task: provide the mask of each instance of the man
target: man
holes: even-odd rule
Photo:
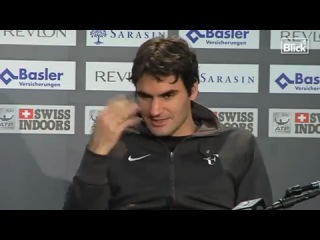
[[[240,129],[224,129],[212,111],[195,102],[198,93],[199,75],[197,58],[184,40],[177,37],[148,39],[139,49],[133,63],[131,79],[136,89],[135,101],[122,97],[112,99],[98,117],[94,131],[84,153],[83,159],[66,196],[65,209],[121,209],[125,210],[146,209],[231,209],[244,200],[263,198],[269,206],[272,202],[272,194],[269,180],[262,157],[254,137],[249,131]]]

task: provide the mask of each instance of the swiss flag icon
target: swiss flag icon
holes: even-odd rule
[[[309,113],[295,113],[295,122],[298,123],[309,123]]]
[[[19,119],[33,119],[34,117],[34,109],[19,109]]]

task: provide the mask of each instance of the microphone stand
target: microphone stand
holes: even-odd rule
[[[319,195],[320,193],[320,189],[315,189],[317,190],[308,191],[299,195],[295,195],[290,197],[284,198],[281,199],[274,203],[270,206],[264,209],[267,210],[273,210],[286,209],[291,207],[300,202],[302,202],[315,197]]]

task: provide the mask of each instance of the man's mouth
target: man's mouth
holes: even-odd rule
[[[166,125],[168,120],[167,118],[165,119],[150,119],[151,125],[154,127],[162,127]]]

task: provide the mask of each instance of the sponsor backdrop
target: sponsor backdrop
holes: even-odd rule
[[[89,139],[97,115],[108,99],[120,93],[131,94],[135,87],[127,80],[130,74],[133,59],[138,47],[147,39],[157,36],[179,35],[187,40],[198,55],[200,66],[200,94],[197,101],[211,109],[219,118],[226,127],[238,127],[248,129],[256,136],[261,148],[271,180],[275,201],[283,197],[286,189],[297,184],[306,185],[320,179],[320,153],[319,149],[320,123],[319,95],[320,91],[320,30],[168,30],[8,30],[0,30],[0,209],[61,209],[67,187],[79,165],[85,147]],[[320,197],[295,205],[292,209],[320,209]]]

